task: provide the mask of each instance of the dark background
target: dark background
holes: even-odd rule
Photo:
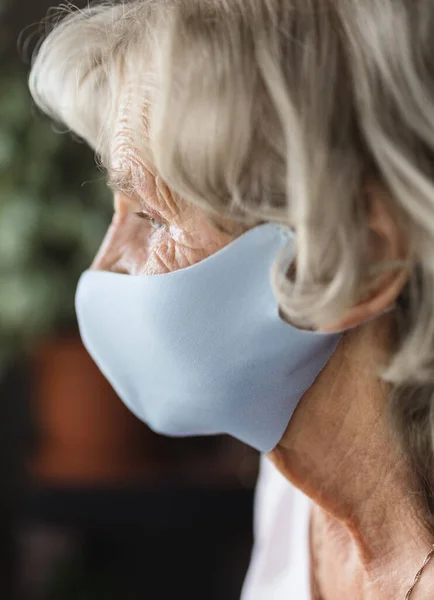
[[[28,26],[41,20],[50,4],[44,0],[12,0],[0,16],[0,534],[0,598],[7,600],[120,600],[181,598],[215,600],[236,600],[240,592],[251,549],[252,498],[257,469],[257,453],[227,437],[170,440],[154,435],[125,409],[86,354],[79,339],[73,311],[73,291],[80,271],[86,268],[110,218],[110,201],[100,173],[94,166],[92,153],[67,135],[59,135],[33,106],[25,88],[30,56],[38,28]]]

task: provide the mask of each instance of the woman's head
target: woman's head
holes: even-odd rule
[[[247,227],[269,220],[285,223],[297,231],[297,267],[286,274],[276,268],[275,285],[280,305],[289,319],[304,326],[326,327],[332,323],[354,325],[397,302],[393,355],[383,375],[394,385],[393,413],[417,468],[429,488],[434,489],[432,414],[434,410],[434,179],[434,49],[433,45],[434,9],[431,0],[366,0],[362,3],[355,0],[141,0],[118,5],[105,4],[67,17],[52,31],[38,53],[31,76],[31,93],[42,108],[91,143],[116,182],[135,188],[150,174],[176,206],[197,207],[210,217],[211,223],[222,217]]]

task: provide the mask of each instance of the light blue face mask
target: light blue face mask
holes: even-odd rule
[[[168,274],[148,276],[134,276],[87,270],[81,277],[76,295],[76,308],[83,342],[103,373],[128,407],[155,431],[172,436],[230,434],[262,452],[269,452],[279,442],[300,399],[326,364],[341,337],[298,330],[281,320],[270,282],[271,267],[280,248],[292,242],[286,229],[271,223],[252,229],[212,256],[190,267]]]

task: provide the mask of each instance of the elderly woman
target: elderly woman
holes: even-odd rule
[[[434,3],[428,0],[137,0],[122,4],[105,4],[70,14],[57,23],[39,49],[30,78],[31,91],[39,107],[92,145],[105,168],[114,194],[114,219],[92,268],[82,276],[77,294],[77,309],[83,340],[94,358],[129,407],[156,430],[171,435],[230,433],[266,454],[258,490],[257,548],[244,590],[245,600],[376,600],[434,598],[434,495]]]

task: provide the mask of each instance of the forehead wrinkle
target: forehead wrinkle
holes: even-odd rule
[[[137,110],[137,88],[128,83],[129,77],[125,77],[123,89],[118,98],[111,138],[106,159],[110,186],[121,191],[132,191],[146,187],[148,173],[155,178],[157,174],[152,164],[152,158],[149,152],[148,143],[148,134],[143,110]]]
[[[123,164],[129,159],[133,159],[135,163],[139,164],[141,170],[145,169],[145,161],[150,162],[149,150],[147,146],[148,142],[148,133],[141,111],[134,110],[134,103],[130,93],[126,90],[122,94],[117,108],[111,143],[109,146],[109,154],[108,158],[114,168],[122,170]],[[152,172],[152,168],[148,168],[149,171]]]
[[[163,212],[168,210],[172,212],[181,210],[179,202],[169,193],[169,198],[164,192],[164,188],[168,189],[153,167],[145,163],[134,143],[132,132],[126,110],[121,110],[118,117],[113,138],[110,147],[109,163],[107,167],[108,177],[108,184],[111,189],[135,196],[142,201],[146,202],[152,198],[159,206]]]

